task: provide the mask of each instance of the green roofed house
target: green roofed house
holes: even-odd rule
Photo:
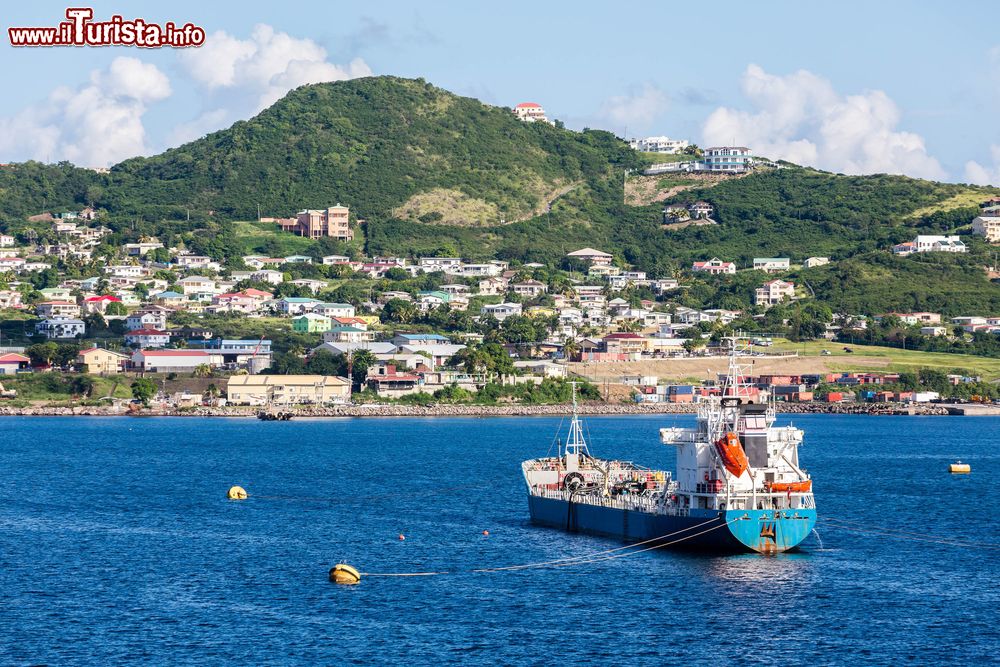
[[[321,333],[329,331],[332,327],[332,322],[331,318],[313,313],[306,313],[292,320],[292,327],[294,331],[302,333]]]
[[[425,312],[431,309],[447,304],[451,301],[451,295],[443,291],[436,290],[430,291],[422,291],[418,293],[418,306],[420,310]]]

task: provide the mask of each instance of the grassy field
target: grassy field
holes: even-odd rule
[[[282,256],[301,253],[309,249],[313,242],[306,238],[300,237],[288,232],[281,231],[275,224],[245,221],[232,223],[236,235],[246,242],[246,251],[251,252],[259,252],[268,241],[275,241],[284,253]]]
[[[959,208],[965,208],[978,206],[983,201],[989,197],[995,195],[992,189],[974,188],[970,188],[949,198],[934,204],[915,210],[906,217],[912,219],[918,219],[939,212],[947,211]]]
[[[696,159],[693,155],[681,154],[674,155],[662,153],[657,153],[639,152],[638,155],[643,162],[649,165],[666,163],[692,161]]]
[[[988,381],[1000,379],[1000,359],[968,355],[914,351],[888,347],[839,343],[823,341],[793,342],[777,339],[773,347],[757,349],[771,351],[797,352],[801,356],[821,356],[826,366],[845,371],[858,371],[873,370],[871,360],[878,360],[884,363],[884,370],[895,372],[915,371],[924,368],[950,372],[954,369],[960,369],[974,375],[979,375]],[[823,349],[831,351],[831,355],[822,355]],[[845,347],[852,349],[853,353],[844,352]]]

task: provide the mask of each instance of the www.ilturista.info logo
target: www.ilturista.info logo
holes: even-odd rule
[[[11,45],[16,47],[61,46],[134,46],[148,48],[173,47],[178,48],[202,46],[206,36],[204,29],[189,22],[180,27],[173,22],[163,24],[151,23],[139,18],[128,20],[119,15],[113,15],[109,21],[93,22],[93,8],[67,8],[65,14],[67,20],[54,27],[9,27],[8,32]]]

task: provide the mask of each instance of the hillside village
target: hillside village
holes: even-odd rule
[[[36,215],[35,222],[51,225],[42,241],[36,231],[0,235],[1,374],[14,380],[30,373],[55,372],[145,378],[188,376],[217,379],[203,397],[160,395],[179,404],[208,402],[250,405],[344,403],[352,400],[543,400],[563,398],[571,362],[603,363],[712,355],[721,333],[735,329],[757,333],[757,354],[765,354],[773,336],[855,341],[878,329],[916,338],[957,341],[1000,336],[1000,314],[972,313],[945,318],[939,313],[834,314],[817,309],[808,323],[769,315],[781,306],[810,301],[808,287],[781,276],[829,264],[829,257],[809,257],[794,267],[789,257],[760,257],[745,267],[717,256],[694,262],[683,275],[658,276],[624,266],[610,253],[587,247],[568,252],[560,266],[503,261],[471,262],[459,257],[365,257],[311,253],[277,257],[246,255],[235,266],[150,237],[109,249],[102,241],[110,232],[95,209]],[[901,388],[899,374],[866,374],[773,376],[757,378],[760,387],[772,387],[783,401],[830,399],[929,400],[941,393]],[[687,308],[679,299],[700,277],[738,274],[757,276],[748,295],[751,309]],[[283,234],[350,240],[349,208],[338,204],[323,210],[303,210],[294,218],[260,218]],[[647,375],[621,378],[640,402],[688,402],[713,391],[713,386],[672,385]],[[966,251],[958,236],[923,236],[885,250],[898,255]],[[971,230],[995,243],[1000,226],[1000,198],[985,200]],[[712,205],[698,200],[684,209],[695,219],[711,219]],[[984,394],[980,377],[951,375],[947,385],[973,384]],[[854,384],[894,386],[895,391],[843,392]],[[151,399],[149,385],[134,381],[136,398]],[[90,383],[65,385],[86,391]]]

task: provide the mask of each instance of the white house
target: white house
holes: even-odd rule
[[[829,264],[829,257],[811,257],[806,259],[803,263],[803,268],[812,268],[821,266]]]
[[[124,337],[126,344],[137,347],[146,348],[157,348],[166,346],[170,340],[170,335],[165,332],[150,328],[143,328],[127,332]]]
[[[501,303],[499,304],[492,304],[484,305],[481,309],[481,316],[491,315],[499,321],[502,321],[509,317],[522,314],[522,309],[521,304],[515,303]]]
[[[311,308],[311,312],[329,317],[348,318],[355,317],[356,313],[356,309],[353,305],[345,303],[319,303]]]
[[[638,138],[630,140],[630,146],[635,150],[642,152],[648,152],[670,154],[678,154],[689,146],[689,142],[685,140],[671,139],[666,136],[654,136],[640,139]]]
[[[79,319],[64,317],[58,317],[56,318],[44,319],[35,325],[36,332],[50,339],[66,339],[84,335],[86,327],[84,322]]]
[[[790,270],[790,258],[753,258],[753,269],[763,271],[767,273],[776,273]]]
[[[793,283],[777,279],[765,283],[762,287],[755,290],[754,301],[755,305],[771,306],[779,303],[786,299],[794,298],[795,288]]]
[[[736,265],[731,262],[725,262],[714,256],[712,259],[702,262],[693,262],[692,269],[693,272],[705,272],[713,275],[726,274],[736,274]]]

